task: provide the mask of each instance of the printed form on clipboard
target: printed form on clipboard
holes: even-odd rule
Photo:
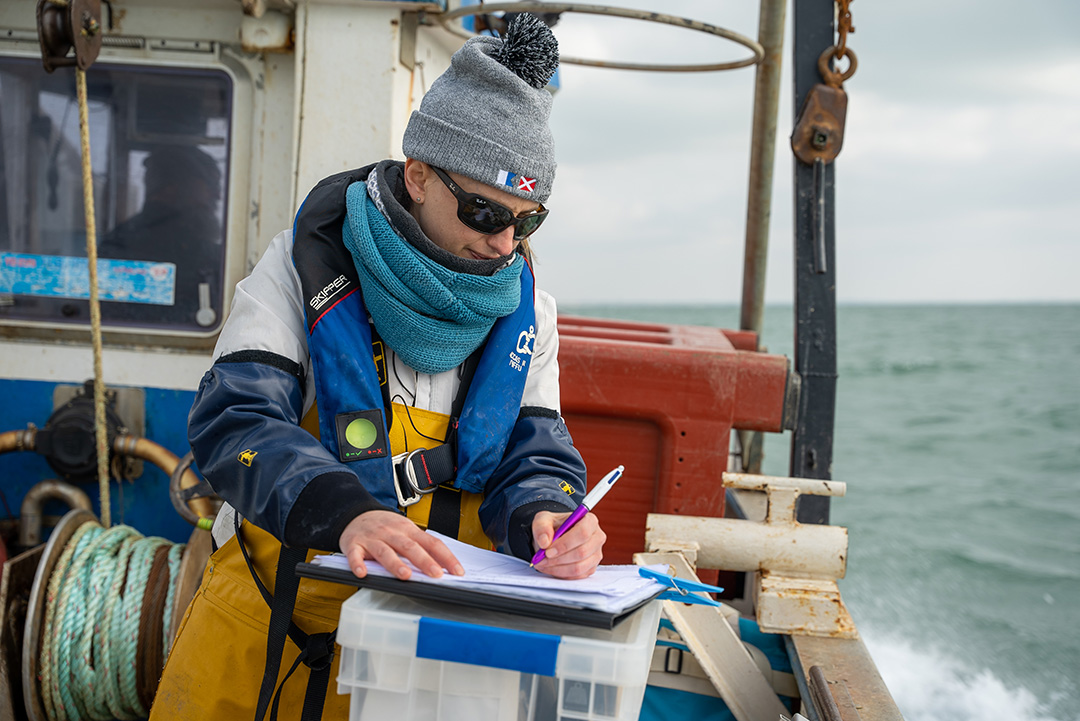
[[[413,572],[410,581],[400,581],[375,560],[365,560],[369,576],[391,579],[398,584],[421,583],[513,599],[530,600],[548,604],[593,610],[609,614],[620,614],[656,597],[666,589],[665,585],[640,575],[639,568],[648,568],[662,574],[669,570],[666,564],[641,567],[633,565],[600,565],[592,576],[584,579],[568,580],[553,578],[537,571],[525,560],[472,546],[432,531],[426,531],[444,542],[466,570],[463,577],[446,573],[440,578],[430,578],[406,560]],[[352,576],[346,558],[341,554],[328,554],[315,557],[310,564],[300,564],[325,570],[343,571]],[[363,585],[363,579],[352,577],[358,585]],[[301,575],[315,575],[301,570]]]

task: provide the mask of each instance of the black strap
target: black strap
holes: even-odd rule
[[[429,449],[419,449],[409,457],[407,462],[412,471],[412,475],[422,492],[453,480],[456,475],[456,459],[452,446],[444,443]],[[411,494],[411,488],[405,478],[406,468],[406,463],[402,462],[396,469],[399,483],[403,484],[402,488]]]
[[[239,546],[257,587],[272,611],[268,627],[266,662],[254,721],[263,721],[269,706],[271,721],[276,721],[281,690],[301,662],[308,665],[310,672],[300,721],[317,721],[321,718],[333,660],[336,631],[309,635],[300,630],[292,620],[300,579],[295,570],[297,564],[306,560],[307,549],[280,546],[273,597],[257,574],[243,539],[238,514],[234,523]],[[287,635],[301,651],[280,685],[276,683]]]
[[[433,494],[428,519],[428,528],[451,538],[457,538],[460,529],[462,492],[458,489],[440,485]],[[450,480],[456,477],[458,419],[463,411],[468,391],[476,372],[483,349],[482,345],[468,357],[463,365],[459,387],[453,402],[445,442],[434,449],[448,449],[445,454],[452,465],[452,474]],[[439,471],[439,466],[434,467]]]
[[[462,492],[458,489],[440,486],[433,494],[429,511],[427,528],[452,538],[457,538],[460,528]]]

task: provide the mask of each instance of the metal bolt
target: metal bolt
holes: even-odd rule
[[[95,36],[100,32],[101,28],[99,21],[88,13],[84,13],[83,20],[83,25],[84,33],[89,36]]]
[[[822,131],[818,131],[814,133],[810,144],[817,150],[824,150],[828,141],[828,134]]]

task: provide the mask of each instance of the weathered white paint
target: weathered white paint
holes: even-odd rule
[[[759,580],[757,606],[757,621],[763,631],[773,633],[786,633],[843,638],[857,638],[858,634],[854,623],[842,600],[836,581],[825,579],[795,578],[763,573]]]
[[[700,544],[696,560],[699,567],[739,571],[767,570],[782,573],[841,579],[845,574],[848,536],[846,528],[834,526],[759,523],[737,519],[648,514],[646,528],[646,549],[671,548],[672,543],[693,539]]]
[[[120,349],[106,346],[103,350],[102,364],[105,384],[195,391],[203,374],[212,365],[210,352],[179,351],[172,349],[137,347]],[[67,342],[56,343],[0,341],[0,354],[6,379],[80,384],[93,376],[92,350],[88,344]]]
[[[846,527],[798,523],[794,513],[799,494],[843,495],[847,487],[839,482],[725,473],[722,478],[725,486],[765,493],[767,509],[764,521],[651,514],[647,517],[646,546],[649,550],[676,548],[681,544],[697,543],[697,565],[706,568],[758,573],[756,606],[758,619],[764,631],[851,638],[858,634],[840,596],[836,580],[845,576],[848,538]]]

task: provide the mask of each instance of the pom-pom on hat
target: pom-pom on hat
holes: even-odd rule
[[[472,37],[453,56],[450,67],[431,85],[418,110],[413,112],[403,138],[403,153],[408,157],[466,176],[510,194],[543,203],[550,194],[556,168],[552,135],[548,126],[552,97],[545,87],[559,65],[557,40],[546,25],[535,16],[523,13],[514,18],[503,38]]]

